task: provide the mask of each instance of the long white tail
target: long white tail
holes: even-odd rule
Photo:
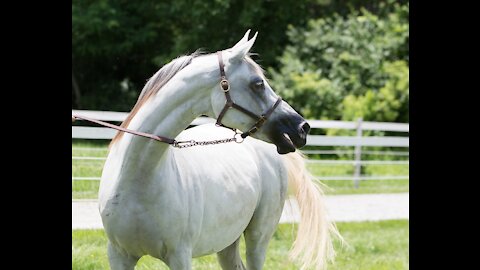
[[[334,223],[328,219],[323,198],[324,197],[322,189],[307,170],[305,162],[306,157],[297,151],[283,156],[288,172],[288,176],[289,188],[294,192],[300,211],[301,216],[296,239],[290,252],[290,259],[297,261],[301,264],[301,270],[308,269],[312,267],[317,270],[326,269],[327,261],[333,261],[335,254],[332,241],[332,236],[337,236],[339,240],[343,241]]]

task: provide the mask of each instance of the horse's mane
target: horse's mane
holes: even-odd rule
[[[147,82],[143,88],[138,98],[136,103],[125,120],[122,122],[121,127],[127,128],[130,122],[142,106],[150,97],[154,95],[169,81],[181,70],[190,64],[194,58],[200,55],[202,51],[198,50],[193,53],[189,55],[180,56],[176,58],[169,63],[165,65],[152,76]],[[121,138],[124,132],[117,132],[117,133],[112,140],[110,145],[111,145]]]
[[[190,64],[194,58],[204,54],[200,49],[189,55],[180,56],[176,58],[169,63],[165,65],[152,76],[147,82],[143,88],[138,98],[136,103],[125,120],[122,122],[121,127],[127,128],[133,118],[142,106],[149,98],[153,96],[169,81],[181,70]],[[251,57],[254,53],[249,53],[244,59],[248,64],[260,74],[264,74],[263,68],[254,61]],[[121,138],[124,132],[118,131],[110,143],[110,147],[112,145]]]

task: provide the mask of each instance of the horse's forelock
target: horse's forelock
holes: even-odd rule
[[[249,52],[245,58],[245,60],[250,67],[258,73],[265,76],[265,70],[257,63],[250,57],[254,55],[258,55],[258,54]]]

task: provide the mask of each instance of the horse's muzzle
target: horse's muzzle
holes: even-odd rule
[[[277,152],[280,154],[285,154],[296,151],[295,149],[303,147],[306,143],[307,135],[310,130],[310,125],[302,117],[298,116],[296,117],[291,117],[280,119],[274,123],[272,123],[272,127],[270,135],[272,143],[274,143],[277,147]]]

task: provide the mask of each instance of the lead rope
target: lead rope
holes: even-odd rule
[[[177,148],[185,148],[189,147],[198,146],[212,145],[231,142],[242,143],[244,139],[240,136],[238,136],[242,134],[234,130],[235,134],[232,138],[208,141],[198,141],[193,140],[185,141],[177,141],[174,139],[169,138],[141,132],[131,130],[118,126],[98,120],[76,115],[72,115],[72,122],[74,122],[78,119],[88,121],[94,123],[123,132],[148,138],[161,142],[169,144]]]

